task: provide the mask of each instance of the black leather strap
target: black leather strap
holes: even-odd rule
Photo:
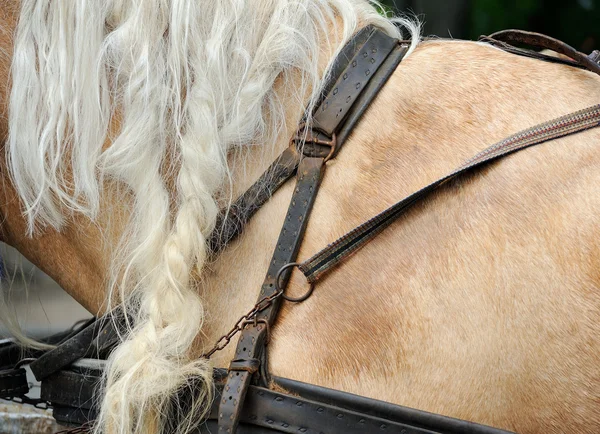
[[[92,322],[86,327],[54,349],[43,354],[36,360],[30,364],[31,370],[35,377],[39,381],[67,366],[79,359],[90,356],[103,357],[118,341],[118,335],[114,327],[115,323],[122,319],[122,310],[118,308],[103,317]]]
[[[310,434],[377,434],[386,433],[409,434],[437,433],[452,434],[508,434],[507,431],[392,404],[343,392],[278,377],[274,377],[273,382],[290,393],[284,393],[253,385],[249,386],[246,399],[242,409],[238,434],[305,433]],[[73,371],[60,371],[42,382],[42,397],[53,403],[55,419],[64,424],[82,424],[96,417],[94,394],[102,371],[77,369]],[[217,419],[219,415],[219,402],[224,393],[221,373],[216,369],[215,399],[207,419],[198,426],[197,434],[214,434],[217,430]]]
[[[26,376],[26,372],[24,368],[19,368],[15,369],[7,369],[0,371],[0,398],[15,397],[23,395],[29,392],[29,388]]]

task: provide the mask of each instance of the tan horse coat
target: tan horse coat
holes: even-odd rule
[[[600,432],[600,193],[600,130],[592,130],[518,153],[450,185],[417,207],[318,285],[313,296],[301,305],[285,305],[275,328],[269,350],[271,370],[274,374],[521,432]],[[484,147],[526,127],[597,103],[600,99],[600,78],[588,72],[518,57],[476,43],[456,41],[426,41],[402,63],[335,160],[330,162],[308,228],[299,258],[306,258],[339,236],[402,197],[441,176]],[[61,234],[51,231],[32,239],[26,238],[17,198],[2,167],[3,185],[0,201],[3,240],[19,249],[94,314],[102,309],[108,261],[97,226],[77,217]],[[243,236],[229,247],[205,272],[202,293],[208,317],[203,341],[208,347],[254,304],[293,189],[290,182],[253,218]],[[8,77],[14,16],[3,3],[0,26],[0,76]],[[241,193],[270,162],[250,158],[251,167],[234,188]],[[233,345],[214,356],[215,366],[226,366],[232,355]],[[5,138],[7,127],[3,110],[0,125],[0,137]],[[6,108],[7,88],[0,85],[0,103]],[[286,146],[291,130],[282,136],[277,153]],[[301,277],[295,276],[293,286],[303,286]],[[290,107],[290,116],[297,116],[299,107]]]

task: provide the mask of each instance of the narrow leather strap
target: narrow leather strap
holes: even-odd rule
[[[578,51],[569,45],[559,40],[546,35],[534,32],[513,29],[509,29],[494,33],[488,36],[480,36],[479,40],[491,43],[504,50],[512,53],[555,63],[563,63],[571,66],[583,68],[595,73],[600,74],[600,66],[593,58]],[[568,59],[551,56],[538,52],[515,47],[514,44],[524,44],[539,49],[548,49],[568,57]]]
[[[254,214],[271,198],[272,194],[290,179],[295,173],[301,157],[294,146],[290,146],[281,154],[250,188],[232,204],[228,211],[220,215],[210,239],[209,244],[212,255],[217,254],[231,241],[237,237]]]
[[[579,132],[591,128],[600,126],[600,104],[588,108],[538,125],[515,134],[489,147],[465,162],[459,167],[428,185],[401,200],[341,237],[308,259],[298,266],[309,282],[313,283],[326,273],[330,271],[373,239],[408,210],[411,206],[450,180],[475,168],[523,149],[554,139]]]
[[[220,402],[219,413],[219,433],[235,434],[252,374],[257,371],[256,361],[262,357],[267,336],[267,326],[273,323],[279,309],[280,299],[276,299],[271,305],[258,314],[257,321],[249,324],[242,331]],[[297,175],[297,182],[271,262],[264,282],[261,288],[259,300],[276,292],[275,279],[279,270],[286,264],[295,260],[305,231],[308,218],[321,182],[324,164],[324,158],[312,158],[304,157],[300,163]],[[282,274],[281,279],[284,288],[290,278],[290,272]],[[247,369],[251,365],[253,369]]]

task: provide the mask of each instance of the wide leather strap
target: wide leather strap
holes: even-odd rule
[[[30,369],[38,381],[40,381],[52,374],[69,365],[77,360],[85,357],[94,356],[101,358],[116,345],[119,339],[115,325],[123,320],[122,308],[116,308],[110,313],[98,319],[92,321],[85,327],[74,335],[63,342],[55,348],[45,353],[30,364]]]
[[[15,369],[7,369],[0,371],[0,398],[17,397],[21,396],[29,392],[29,388],[26,376],[26,372],[24,368],[17,368]]]
[[[278,391],[254,385],[249,386],[244,407],[241,414],[238,434],[313,433],[342,434],[375,434],[386,433],[409,434],[439,433],[450,434],[508,434],[507,431],[397,405],[280,377],[273,377],[271,381],[278,386]],[[61,371],[42,381],[42,398],[52,402],[55,418],[63,424],[82,424],[94,419],[97,414],[95,394],[103,369],[97,369],[93,365],[88,367],[76,366],[73,371]],[[194,432],[198,434],[214,434],[217,430],[220,397],[227,395],[223,388],[223,372],[215,369],[215,400],[207,417]],[[184,402],[185,398],[181,395],[176,402]]]

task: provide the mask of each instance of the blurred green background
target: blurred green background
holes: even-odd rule
[[[600,0],[515,0],[511,1],[499,0],[382,0],[384,4],[394,11],[409,14],[416,14],[425,22],[424,35],[433,35],[465,39],[475,39],[482,34],[489,34],[499,30],[513,28],[541,32],[564,41],[579,50],[588,53],[597,48],[600,37]]]

